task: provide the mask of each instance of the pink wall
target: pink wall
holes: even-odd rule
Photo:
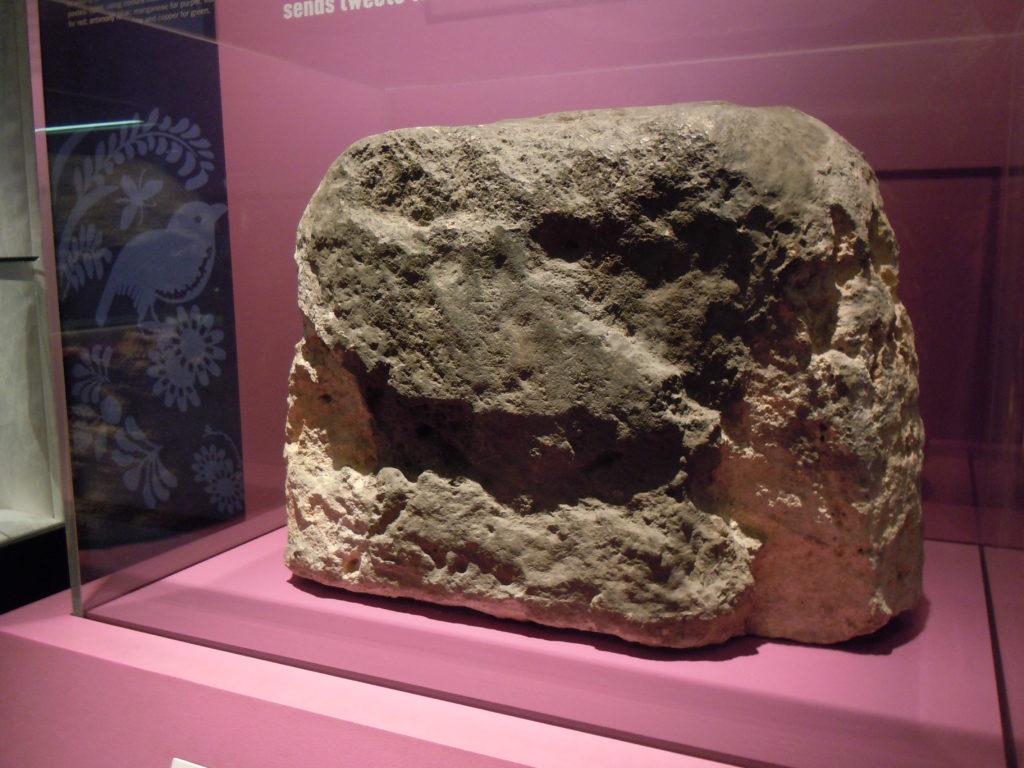
[[[841,3],[800,0],[734,0],[712,3],[699,0],[405,0],[402,4],[342,13],[340,0],[335,0],[336,13],[285,21],[280,0],[218,0],[218,38],[225,44],[258,51],[308,69],[343,75],[356,82],[386,88],[518,78],[572,72],[603,71],[689,61],[763,58],[793,52],[868,47],[875,50],[950,38],[984,39],[1013,32],[1020,6],[1013,0],[976,0],[968,4],[951,0],[851,0]]]
[[[998,178],[970,176],[962,178],[894,178],[883,182],[886,207],[902,247],[900,293],[913,319],[921,369],[921,403],[929,438],[983,441],[986,433],[985,412],[992,363],[990,311],[995,245],[994,239],[998,204]]]

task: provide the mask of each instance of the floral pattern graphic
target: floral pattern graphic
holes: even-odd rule
[[[230,516],[244,510],[241,456],[229,433],[238,434],[237,410],[219,406],[237,400],[237,389],[223,182],[212,177],[217,166],[213,145],[195,121],[153,110],[117,128],[77,131],[55,144],[50,166],[63,327],[73,333],[65,338],[70,423],[77,498],[80,490],[101,504],[179,514],[179,508],[198,519]],[[224,420],[218,432],[208,425],[208,419]],[[182,422],[183,413],[194,414],[197,422]]]
[[[213,327],[214,316],[201,314],[196,305],[187,312],[179,306],[176,316],[168,317],[161,323],[143,323],[142,328],[156,339],[156,348],[148,353],[151,364],[146,373],[155,380],[152,391],[163,396],[164,405],[184,412],[200,403],[196,387],[209,385],[211,377],[218,377],[221,372],[219,362],[227,358],[224,350],[219,346],[224,337],[223,331]]]
[[[240,461],[236,445],[226,434],[212,430],[208,425],[203,432],[206,439],[222,439],[234,456],[229,457],[224,449],[212,444],[203,445],[193,456],[192,468],[195,481],[202,484],[211,502],[221,513],[228,514],[241,511],[244,505],[244,492]]]
[[[85,11],[69,10],[67,3],[45,1],[38,5],[38,32],[48,85],[41,97],[47,124],[37,137],[46,145],[52,231],[71,450],[70,463],[76,515],[75,528],[82,547],[98,555],[87,560],[91,578],[121,567],[142,551],[120,546],[163,540],[168,548],[177,535],[215,525],[229,517],[217,507],[231,487],[221,486],[216,502],[191,471],[195,452],[214,445],[233,458],[227,442],[204,436],[205,427],[223,431],[242,450],[231,247],[218,52],[213,12],[181,22],[181,35],[134,23],[122,14],[107,15],[103,24],[68,23]],[[115,68],[81,66],[90,51],[102,51]],[[98,0],[78,5],[113,6],[113,0]]]

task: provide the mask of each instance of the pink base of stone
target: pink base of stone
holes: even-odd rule
[[[560,724],[581,724],[589,730],[695,753],[807,768],[883,765],[892,767],[1003,766],[1003,743],[978,548],[942,542],[928,542],[925,578],[926,604],[875,636],[834,647],[813,647],[748,638],[689,653],[651,650],[600,636],[500,621],[466,611],[355,596],[292,578],[281,561],[285,532],[277,531],[94,610],[93,616],[217,645],[359,678],[389,680],[408,690],[434,691],[449,701],[433,700],[439,708],[458,706],[450,702],[482,700],[507,713],[527,712]],[[430,703],[431,699],[363,685],[375,695]],[[177,642],[191,654],[221,653]],[[328,678],[340,685],[362,685],[347,679]],[[408,718],[395,713],[391,726],[403,724]],[[544,725],[557,735],[575,732]],[[362,701],[349,700],[349,706],[359,711]],[[589,765],[609,764],[592,756]],[[131,632],[131,636],[173,642]]]

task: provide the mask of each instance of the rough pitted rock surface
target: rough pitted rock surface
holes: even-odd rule
[[[923,435],[917,409],[916,360],[909,317],[897,297],[897,249],[872,172],[859,153],[825,125],[793,109],[699,104],[570,113],[478,126],[402,129],[358,141],[334,163],[312,199],[298,230],[297,255],[305,333],[293,366],[287,431],[289,567],[297,574],[346,589],[471,607],[498,616],[609,633],[643,643],[687,648],[745,633],[830,643],[875,630],[919,598],[922,560],[919,483]]]

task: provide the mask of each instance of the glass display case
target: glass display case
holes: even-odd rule
[[[1024,270],[1019,256],[1024,248],[1024,10],[1019,0],[703,2],[676,0],[41,0],[29,3],[37,152],[47,160],[41,177],[43,263],[51,276],[61,352],[56,361],[67,429],[76,559],[83,584],[76,599],[85,617],[679,752],[772,765],[1006,765],[1024,725],[1012,623],[993,610],[1016,588],[1024,535]],[[875,635],[828,648],[746,638],[694,652],[651,650],[601,636],[491,619],[468,611],[341,593],[294,578],[284,566],[284,435],[289,369],[302,329],[293,256],[298,220],[329,165],[348,145],[369,134],[410,126],[476,124],[559,111],[702,101],[793,106],[829,124],[863,153],[876,172],[900,249],[900,295],[913,320],[920,363],[920,406],[927,438],[923,484],[926,538],[925,602]]]

